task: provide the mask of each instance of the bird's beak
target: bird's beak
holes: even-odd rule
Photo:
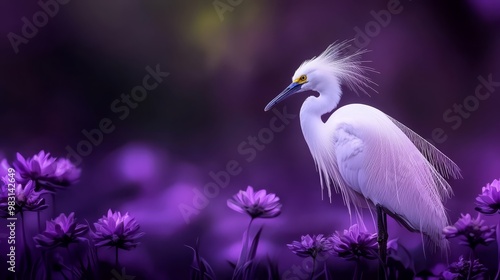
[[[294,82],[293,82],[284,90],[271,101],[268,103],[264,110],[268,111],[274,106],[278,103],[282,101],[300,90],[302,86],[303,85],[298,83]]]

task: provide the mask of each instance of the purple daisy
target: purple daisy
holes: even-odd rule
[[[56,158],[50,156],[50,153],[46,153],[42,150],[31,158],[25,158],[19,153],[17,153],[17,158],[13,164],[16,169],[18,176],[18,181],[22,183],[31,180],[35,181],[42,180],[46,180],[53,177],[54,173],[56,169],[56,163],[55,165]]]
[[[303,258],[310,257],[316,258],[318,255],[324,257],[330,254],[332,248],[332,244],[329,239],[324,237],[323,234],[316,235],[310,236],[309,234],[301,237],[301,241],[294,241],[290,244],[287,244],[287,247],[295,254]]]
[[[348,230],[344,230],[343,235],[337,231],[331,238],[333,245],[333,251],[337,253],[339,257],[349,260],[356,260],[362,258],[371,259],[375,259],[378,257],[377,250],[378,250],[377,235],[376,233],[372,234],[365,232],[361,232],[358,225],[354,223]]]
[[[36,244],[36,247],[40,248],[49,249],[57,247],[66,247],[72,243],[76,243],[87,239],[83,237],[88,230],[88,226],[83,224],[77,224],[74,218],[74,211],[67,216],[63,212],[56,218],[46,222],[46,228],[44,232],[38,235],[33,238]]]
[[[468,246],[473,249],[480,244],[487,245],[495,240],[495,226],[488,226],[484,225],[484,220],[482,220],[479,212],[477,218],[473,219],[471,218],[470,214],[462,215],[454,225],[445,227],[443,231],[444,236],[448,239],[461,236],[463,237],[460,244]]]
[[[29,181],[24,186],[20,184],[15,184],[14,194],[9,196],[16,198],[15,199],[14,215],[22,211],[41,211],[49,206],[45,203],[45,199],[40,197],[47,191],[35,191],[35,185],[33,181]],[[9,199],[8,180],[5,176],[2,180],[4,184],[2,184],[0,192],[0,208],[2,212],[0,215],[5,216],[9,213]]]
[[[246,213],[251,216],[252,219],[257,218],[273,218],[280,215],[282,205],[279,201],[280,199],[273,193],[266,194],[268,192],[264,189],[260,190],[255,193],[252,187],[248,186],[245,192],[241,190],[231,199],[228,199],[227,203],[228,207],[238,212],[242,213]]]
[[[50,156],[50,153],[46,153],[42,150],[31,158],[25,159],[21,154],[17,153],[17,159],[14,163],[14,165],[18,171],[17,176],[18,181],[22,183],[32,179],[36,184],[36,189],[38,190],[42,188],[51,191],[55,191],[56,189],[66,187],[78,181],[82,169],[77,168],[69,159],[63,158],[58,159]]]
[[[473,261],[472,268],[470,270],[471,261],[465,260],[461,255],[458,262],[451,263],[447,270],[442,273],[442,278],[446,280],[458,280],[473,279],[475,280],[486,279],[486,272],[488,271],[486,267],[480,263],[477,259]]]
[[[495,180],[490,184],[488,184],[484,187],[482,187],[482,194],[478,195],[476,199],[476,206],[475,210],[484,214],[492,214],[496,213],[500,211],[500,180]]]
[[[131,217],[127,212],[124,216],[119,211],[113,212],[109,208],[107,215],[101,218],[94,224],[95,228],[90,234],[95,243],[95,246],[100,247],[104,246],[115,247],[121,249],[129,250],[136,247],[139,244],[138,239],[146,233],[140,231],[140,227],[135,218]]]
[[[52,176],[48,180],[47,184],[51,187],[56,188],[66,187],[71,185],[75,183],[80,179],[81,169],[76,167],[69,159],[64,158],[56,159],[55,166],[55,170]]]

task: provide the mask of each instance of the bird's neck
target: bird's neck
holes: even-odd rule
[[[301,126],[305,139],[309,146],[313,145],[314,139],[320,139],[317,134],[324,130],[322,128],[325,124],[322,120],[322,116],[334,110],[337,106],[341,97],[341,91],[339,83],[332,79],[331,81],[323,83],[317,86],[316,90],[319,94],[319,97],[311,96],[306,99],[303,104],[300,111],[300,118]]]
[[[311,96],[306,99],[303,104],[300,111],[300,116],[301,122],[309,120],[317,121],[323,123],[321,117],[325,114],[329,113],[334,110],[337,106],[340,100],[342,94],[339,83],[334,80],[330,82],[324,82],[321,84],[319,84],[315,90],[319,93],[319,97]]]

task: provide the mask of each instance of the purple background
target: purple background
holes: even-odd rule
[[[2,1],[0,8],[0,154],[12,161],[17,151],[28,157],[43,149],[57,156],[67,156],[66,146],[74,148],[86,137],[81,132],[98,128],[101,119],[110,118],[115,128],[82,160],[82,178],[78,184],[58,194],[57,212],[75,212],[78,219],[94,222],[110,208],[132,213],[147,234],[138,248],[120,255],[127,272],[143,279],[182,279],[187,276],[192,252],[183,245],[193,246],[199,236],[202,255],[212,264],[220,278],[231,271],[225,260],[236,261],[242,234],[250,218],[227,208],[226,200],[248,185],[276,193],[283,202],[282,216],[256,222],[265,225],[258,255],[268,254],[279,261],[280,271],[303,262],[284,246],[304,234],[330,233],[349,227],[348,213],[339,195],[335,195],[331,204],[321,198],[318,176],[296,118],[248,162],[249,155],[238,153],[238,146],[268,126],[274,114],[263,111],[264,106],[290,82],[291,76],[302,61],[318,54],[330,43],[352,38],[376,20],[372,13],[387,9],[387,1],[317,1],[313,2],[295,1],[245,1],[224,14],[221,22],[211,1],[149,1],[70,1],[15,53],[7,37],[10,31],[21,35],[22,17],[32,18],[41,8],[36,2]],[[358,102],[371,105],[394,117],[424,137],[430,139],[434,128],[442,128],[448,139],[435,145],[462,167],[464,179],[450,181],[456,195],[446,203],[452,223],[463,213],[470,212],[475,216],[474,199],[485,184],[500,176],[499,86],[455,129],[443,119],[443,113],[473,96],[481,75],[500,82],[500,5],[495,1],[400,1],[399,14],[392,14],[390,21],[362,42],[371,52],[363,56],[381,74],[371,74],[379,93],[368,97],[345,89],[340,105]],[[187,226],[179,210],[179,203],[192,204],[195,188],[202,190],[204,185],[213,181],[208,172],[224,170],[229,160],[237,160],[242,172],[230,178],[230,182]],[[171,74],[121,121],[111,109],[112,102],[142,83],[148,65],[154,67]],[[424,259],[420,235],[408,232],[390,220],[390,238],[397,237],[414,255],[417,271],[446,260],[427,246]],[[496,270],[496,245],[478,249],[479,258],[492,270]],[[287,112],[297,113],[306,93],[286,101]],[[453,240],[451,261],[468,251]],[[112,250],[100,250],[100,260],[113,262]],[[341,266],[342,260],[332,257],[338,271],[350,271],[351,265]],[[3,239],[0,243],[2,268],[6,250]],[[487,217],[488,224],[498,223],[498,216]],[[46,211],[43,218],[50,218],[50,211]]]

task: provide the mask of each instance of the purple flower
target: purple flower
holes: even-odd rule
[[[452,226],[448,226],[443,229],[443,235],[448,239],[460,236],[464,237],[460,243],[460,244],[468,246],[473,249],[480,244],[487,245],[496,239],[494,238],[495,232],[495,226],[488,226],[484,225],[484,220],[481,220],[479,212],[477,218],[472,219],[469,213],[465,215],[461,214],[462,217]]]
[[[465,260],[461,255],[458,262],[451,263],[447,270],[442,273],[442,278],[446,280],[458,280],[473,279],[477,280],[482,279],[486,279],[486,272],[488,271],[486,267],[480,263],[477,259],[473,261],[472,271],[470,268],[471,261]],[[469,276],[469,270],[470,272],[470,279]]]
[[[484,187],[482,187],[482,194],[478,195],[476,199],[476,203],[477,207],[474,209],[477,211],[486,214],[492,214],[496,213],[500,211],[500,180],[495,180],[490,184],[488,184]]]
[[[81,169],[77,168],[69,159],[64,158],[60,158],[55,162],[56,168],[53,175],[49,180],[49,185],[56,188],[61,187],[65,187],[71,185],[75,183],[80,179]]]
[[[287,247],[295,254],[301,257],[311,257],[315,258],[319,255],[324,257],[331,253],[332,245],[331,241],[327,238],[323,237],[323,234],[318,235],[313,235],[312,237],[309,235],[301,236],[301,241],[294,241],[290,244],[287,244]]]
[[[267,191],[264,189],[259,191],[255,193],[252,187],[248,185],[246,191],[239,190],[238,194],[234,195],[232,199],[228,199],[227,203],[228,207],[238,212],[242,213],[246,213],[251,216],[252,219],[257,218],[273,218],[277,216],[281,213],[281,209],[282,205],[279,201],[279,197],[272,193],[267,194]]]
[[[14,216],[21,211],[41,211],[49,206],[45,203],[45,199],[40,197],[43,194],[48,192],[42,191],[39,192],[35,191],[35,185],[33,181],[29,181],[25,186],[16,183],[15,187],[13,192],[9,192],[8,185],[8,180],[5,176],[2,180],[4,184],[2,184],[0,192],[0,208],[2,213],[0,215],[1,217],[12,216],[8,213],[12,212]],[[14,207],[14,211],[9,211],[9,199],[13,203],[15,203]]]
[[[56,163],[55,165],[56,158],[50,156],[50,153],[46,153],[42,150],[37,154],[30,158],[25,159],[20,153],[17,153],[17,160],[13,164],[16,169],[18,175],[18,180],[22,183],[31,180],[35,181],[40,180],[46,180],[53,177],[54,173],[56,169]]]
[[[109,208],[107,215],[101,218],[94,224],[95,228],[95,231],[90,233],[95,243],[95,246],[100,247],[104,246],[115,247],[122,249],[129,250],[136,247],[139,244],[138,239],[146,233],[140,231],[140,227],[135,218],[132,218],[127,212],[124,216],[118,211],[114,213]]]
[[[46,228],[44,232],[38,235],[33,238],[36,244],[36,247],[41,248],[49,249],[57,247],[66,247],[72,243],[76,243],[87,239],[83,237],[88,230],[88,226],[83,224],[77,224],[74,218],[74,213],[72,212],[67,216],[62,213],[56,218],[50,221],[46,221]]]
[[[17,177],[19,182],[26,182],[27,180],[31,180],[35,181],[37,190],[42,188],[50,191],[54,191],[59,188],[66,187],[78,181],[80,176],[81,170],[74,165],[69,159],[62,158],[58,159],[50,156],[50,153],[46,153],[42,150],[31,158],[25,159],[21,154],[17,153],[17,159],[14,163],[18,173]]]
[[[363,257],[367,259],[376,259],[378,256],[377,252],[378,248],[377,239],[377,233],[371,234],[365,232],[361,232],[358,225],[354,223],[348,230],[344,230],[343,235],[337,231],[331,238],[333,245],[333,250],[337,253],[339,257],[344,258],[348,260],[355,260],[359,259]]]

